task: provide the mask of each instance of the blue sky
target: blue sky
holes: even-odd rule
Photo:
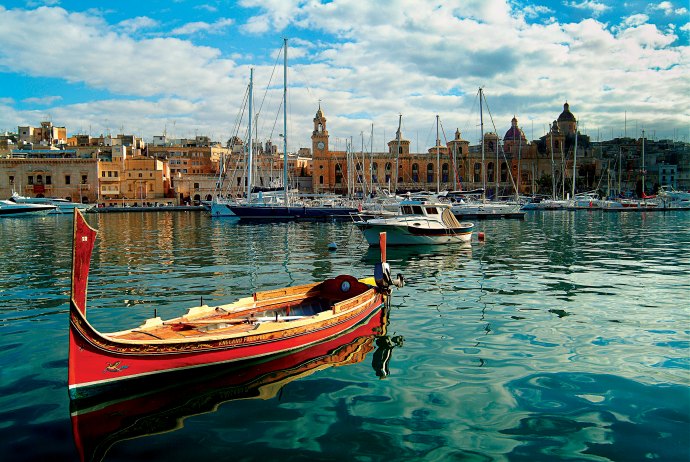
[[[58,0],[0,1],[0,130],[15,131],[18,125],[36,125],[47,119],[73,133],[134,133],[148,140],[164,133],[178,138],[204,134],[223,141],[234,133],[251,66],[255,69],[256,106],[263,100],[257,137],[277,141],[281,131],[282,66],[274,67],[284,37],[289,38],[288,150],[310,145],[312,119],[320,103],[326,116],[333,148],[344,149],[345,140],[352,138],[356,148],[369,143],[373,123],[375,151],[381,151],[394,136],[400,113],[403,117],[403,134],[418,152],[434,146],[436,114],[440,117],[444,138],[452,138],[456,128],[474,144],[479,140],[477,89],[483,86],[492,119],[485,119],[485,129],[505,133],[514,114],[529,139],[541,137],[567,101],[582,130],[596,140],[626,134],[638,137],[643,129],[649,137],[690,141],[690,17],[687,1],[525,1],[491,0],[435,1],[391,0],[386,1],[338,0],[149,1],[87,2]]]

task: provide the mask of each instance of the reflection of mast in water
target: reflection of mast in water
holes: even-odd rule
[[[392,352],[395,347],[402,347],[404,340],[403,336],[394,336],[390,337],[385,335],[383,336],[377,337],[376,342],[377,349],[374,353],[372,361],[372,366],[375,371],[377,376],[381,379],[383,379],[390,375],[389,363],[392,356]]]

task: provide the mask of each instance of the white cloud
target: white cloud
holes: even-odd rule
[[[522,10],[526,18],[535,18],[543,15],[552,14],[553,10],[545,6],[539,5],[529,5],[525,7]]]
[[[646,23],[649,21],[649,17],[645,14],[635,14],[624,19],[622,23],[624,27],[636,27]]]
[[[663,1],[655,5],[654,3],[648,5],[649,10],[658,10],[663,12],[666,16],[677,15],[687,15],[689,9],[682,7],[676,8],[671,2],[667,1]]]
[[[234,24],[234,20],[227,18],[222,18],[213,23],[201,22],[194,22],[188,23],[181,27],[174,29],[171,33],[171,35],[191,35],[199,32],[218,33],[222,32],[223,29]]]
[[[35,97],[27,98],[21,101],[23,102],[31,104],[45,105],[49,105],[62,100],[62,96],[47,96],[43,97]]]
[[[120,22],[118,25],[122,30],[126,32],[131,33],[138,31],[142,29],[147,29],[157,27],[159,23],[155,20],[144,16],[134,18],[125,20]]]
[[[611,8],[611,7],[601,2],[594,0],[584,0],[579,3],[575,1],[567,2],[564,4],[577,9],[590,10],[595,17],[603,13]]]

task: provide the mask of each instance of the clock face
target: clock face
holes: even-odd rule
[[[323,141],[319,141],[317,145],[318,149],[323,150],[325,146],[324,142]]]

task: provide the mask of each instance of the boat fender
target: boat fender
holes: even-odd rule
[[[484,232],[479,232],[478,235],[478,239],[481,243],[482,242],[485,240],[485,236]]]
[[[379,288],[386,289],[393,284],[391,277],[390,267],[388,263],[380,262],[375,265],[374,272],[374,276],[376,284]]]
[[[333,251],[337,250],[337,244],[334,242],[330,243],[329,243],[327,247],[328,247],[328,250]]]

